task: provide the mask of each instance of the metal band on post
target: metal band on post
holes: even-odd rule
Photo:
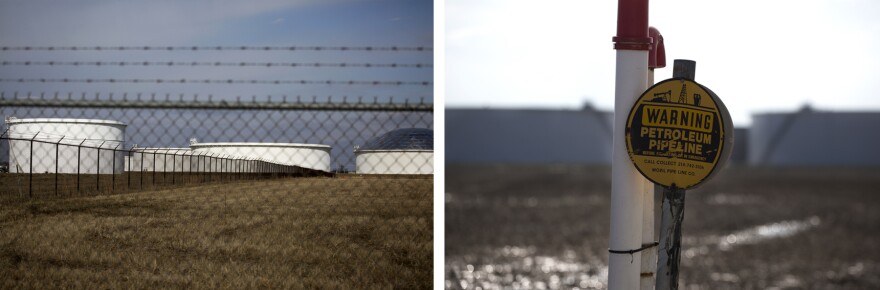
[[[613,37],[612,40],[614,43],[614,49],[619,50],[650,50],[652,43],[652,37]]]
[[[613,250],[609,248],[607,252],[614,254],[628,254],[632,256],[635,253],[658,246],[660,242],[656,241],[655,242],[647,244],[643,244],[641,248],[629,250]]]

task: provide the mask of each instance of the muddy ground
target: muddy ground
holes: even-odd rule
[[[880,289],[880,169],[838,168],[757,168],[734,167],[726,169],[703,186],[687,192],[684,225],[680,281],[681,289]],[[610,185],[610,167],[540,165],[522,166],[499,165],[491,166],[448,165],[446,171],[445,217],[446,245],[445,289],[603,289],[607,287],[607,275]],[[655,196],[656,206],[660,206],[660,196]]]

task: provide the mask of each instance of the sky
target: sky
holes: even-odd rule
[[[880,110],[880,16],[880,0],[785,0],[765,1],[753,0],[731,1],[672,0],[668,1],[650,1],[650,24],[658,28],[664,37],[668,67],[655,71],[655,81],[671,78],[673,58],[696,60],[696,81],[716,92],[728,108],[736,126],[749,126],[752,114],[796,110],[808,105],[815,109],[837,111]],[[614,94],[615,53],[611,39],[616,33],[617,1],[591,1],[447,0],[445,8],[446,52],[445,61],[446,107],[531,108],[576,109],[588,104],[603,110],[613,110]]]
[[[322,46],[433,47],[433,7],[431,1],[384,0],[202,1],[179,1],[167,0],[145,1],[87,0],[83,1],[0,0],[0,46],[282,46]],[[428,65],[421,68],[254,67],[218,66],[92,66],[0,65],[0,79],[38,78],[153,79],[287,80],[378,81],[431,82],[433,78],[433,51],[364,52],[340,51],[98,51],[0,51],[0,61],[59,61],[198,62],[413,64]],[[433,101],[433,85],[325,85],[223,84],[39,83],[0,82],[0,91],[9,94],[55,94],[119,95],[152,94],[203,98],[209,95],[216,99],[241,97],[264,99],[271,94],[277,101],[282,96],[342,100],[345,95],[351,101],[357,97],[387,99],[394,96],[395,101]]]

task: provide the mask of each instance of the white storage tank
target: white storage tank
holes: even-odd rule
[[[446,109],[445,130],[446,137],[445,160],[446,164],[574,164],[611,165],[613,112],[596,110],[591,106],[587,105],[579,110],[522,109],[474,109],[470,108]]]
[[[819,111],[806,107],[796,112],[786,113],[765,113],[753,115],[753,121],[747,142],[748,164],[754,166],[856,166],[875,167],[880,166],[880,154],[876,153],[880,145],[880,134],[877,134],[877,126],[880,122],[880,113],[872,112],[841,112]]]
[[[9,173],[29,173],[32,167],[34,173],[55,173],[57,164],[57,173],[75,173],[79,172],[83,174],[109,174],[123,172],[123,162],[125,154],[123,146],[125,141],[124,136],[126,125],[120,122],[111,120],[52,118],[31,118],[21,119],[9,116],[5,120],[8,127],[10,168]],[[114,149],[120,150],[114,153]]]
[[[417,128],[406,128],[388,132],[371,140],[364,145],[355,148],[356,164],[356,172],[360,174],[433,174],[433,131],[429,129]]]
[[[191,147],[195,155],[228,156],[260,160],[283,165],[293,166],[329,172],[331,160],[330,155],[331,146],[318,144],[284,143],[235,142],[222,142],[200,143],[191,140]]]

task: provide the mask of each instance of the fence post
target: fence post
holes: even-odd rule
[[[30,141],[30,149],[29,170],[29,198],[33,198],[33,187],[32,183],[33,169],[33,162],[34,164],[33,155],[33,147],[34,141],[37,137],[39,133],[38,131]]]
[[[112,172],[111,189],[111,193],[115,192],[115,168],[116,156],[116,152],[118,148],[121,144],[116,144],[118,145],[114,147],[113,152],[113,157],[111,165],[112,167]]]
[[[163,184],[164,186],[167,182],[167,154],[168,150],[166,150],[164,154],[163,152],[163,176],[162,174],[163,180]]]
[[[210,153],[212,154],[208,154],[207,159],[207,165],[209,169],[208,171],[207,178],[206,182],[211,182],[213,177],[211,173],[213,173],[213,157],[214,153]]]
[[[202,183],[206,183],[207,181],[207,174],[206,176],[207,168],[207,154],[203,155],[201,155],[202,163]]]
[[[193,165],[193,157],[194,153],[192,150],[188,159],[189,161],[189,174],[187,174],[187,177],[186,182],[190,182],[192,180],[192,176],[194,176]]]
[[[153,151],[152,156],[153,156],[152,171],[152,184],[153,188],[155,188],[156,182],[156,152],[158,151]]]
[[[172,171],[172,185],[176,185],[176,178],[175,174],[176,164],[176,159],[177,153],[179,150],[180,149],[176,150],[175,150],[173,154]]]
[[[96,190],[99,194],[100,192],[100,152],[101,148],[106,141],[104,141],[98,146],[97,151],[97,159],[96,178]]]
[[[59,158],[59,149],[61,141],[65,138],[64,137],[63,135],[58,141],[56,144],[55,165],[55,196],[59,195],[58,188],[58,183],[59,169],[58,169],[60,161]]]
[[[139,175],[139,189],[143,190],[143,183],[145,156],[144,157],[145,153],[142,149],[141,152],[140,168]]]
[[[82,145],[87,140],[83,140],[78,146],[77,161],[77,193],[81,193],[80,186],[80,181],[81,155],[81,151]]]
[[[134,146],[129,150],[128,159],[128,169],[126,174],[127,176],[127,189],[130,190],[131,190],[131,175],[132,173],[131,168],[133,161],[132,157],[133,155]]]

